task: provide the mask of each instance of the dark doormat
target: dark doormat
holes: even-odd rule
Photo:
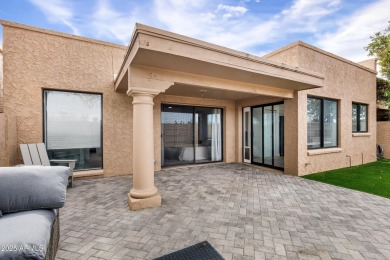
[[[194,245],[177,251],[157,258],[154,260],[203,260],[201,259],[210,260],[223,260],[223,257],[206,241],[202,242]]]

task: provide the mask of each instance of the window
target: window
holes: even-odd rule
[[[369,107],[365,104],[352,103],[352,131],[355,132],[366,132],[368,131],[368,127],[367,122],[368,124],[367,118],[367,114],[368,110],[367,107]]]
[[[307,141],[308,149],[327,148],[333,147],[337,147],[338,143],[338,133],[337,135],[338,127],[338,104],[336,100],[314,97],[308,97],[307,102]]]
[[[49,158],[52,159],[77,159],[75,170],[98,169],[102,168],[102,98],[101,94],[96,94],[69,92],[64,91],[44,90],[44,138]]]

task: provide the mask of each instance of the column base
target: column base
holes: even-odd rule
[[[148,208],[159,206],[161,205],[161,197],[159,193],[156,194],[150,197],[141,199],[138,199],[131,197],[130,193],[128,193],[128,203],[130,210],[136,211],[139,210],[143,209]]]

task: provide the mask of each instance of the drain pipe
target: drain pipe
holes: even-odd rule
[[[351,156],[350,155],[346,155],[346,157],[349,157],[349,161],[350,165],[349,167],[351,167]]]
[[[364,155],[362,151],[361,155],[362,153],[362,164],[364,164]]]

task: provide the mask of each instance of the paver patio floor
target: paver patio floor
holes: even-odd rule
[[[134,212],[129,210],[126,199],[132,182],[132,176],[82,180],[76,180],[74,188],[68,189],[66,206],[60,212],[61,237],[59,250],[57,254],[57,259],[151,259],[206,240],[226,259],[390,259],[390,200],[376,196],[299,178],[275,173],[265,169],[238,164],[210,164],[203,166],[166,169],[155,174],[155,181],[163,200],[163,206]]]

